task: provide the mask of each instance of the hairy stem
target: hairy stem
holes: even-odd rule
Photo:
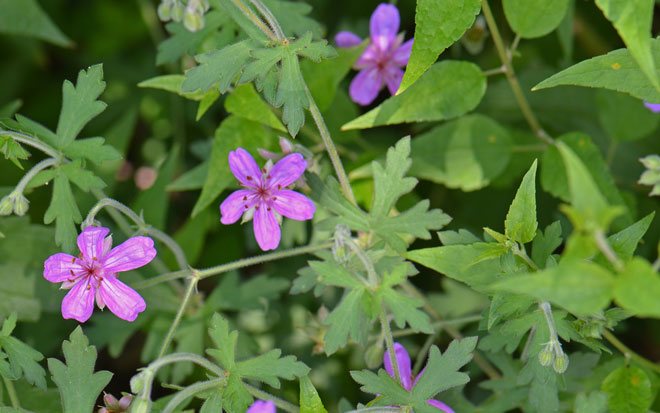
[[[41,161],[35,165],[24,175],[16,186],[14,190],[16,192],[22,194],[29,183],[39,172],[51,166],[53,166],[60,162],[60,160],[55,158],[48,158]]]
[[[12,407],[16,409],[20,409],[20,403],[15,389],[12,381],[4,377],[3,378],[3,379]]]
[[[425,360],[429,350],[431,346],[436,340],[440,330],[434,328],[433,334],[429,335],[426,340],[424,344],[418,353],[416,357],[412,372],[413,377],[416,377],[420,371]]]
[[[260,0],[250,0],[250,1],[266,20],[268,24],[274,33],[277,38],[280,42],[286,38],[284,34],[280,25],[275,17],[265,4]]]
[[[622,262],[616,255],[616,254],[610,245],[603,231],[599,229],[594,232],[594,237],[596,244],[601,252],[605,256],[615,269],[617,272],[621,272],[623,270],[624,266]]]
[[[516,243],[512,249],[512,252],[517,256],[523,259],[528,266],[534,271],[539,271],[539,269],[537,265],[531,260],[527,254],[525,249],[524,246],[520,246]]]
[[[253,11],[240,0],[231,0],[238,9],[249,19],[263,32],[268,36],[270,40],[274,41],[278,40],[276,35]]]
[[[178,392],[176,394],[168,403],[162,411],[162,413],[172,413],[183,402],[190,397],[194,396],[194,395],[204,391],[225,386],[227,381],[224,377],[215,379],[199,382],[189,386]]]
[[[63,155],[59,151],[37,139],[29,135],[20,132],[12,131],[8,131],[0,130],[0,136],[5,136],[11,138],[16,141],[33,147],[39,150],[49,156],[56,159],[61,160],[63,159]]]
[[[402,383],[398,364],[395,351],[393,338],[389,323],[383,307],[381,306],[380,316],[379,317],[383,334],[384,335],[388,353],[389,353],[390,361],[394,372],[395,378],[397,382]]]
[[[630,349],[608,330],[603,330],[602,335],[618,350],[627,358],[633,360],[639,364],[656,372],[660,374],[660,365],[652,362]]]
[[[177,313],[169,329],[158,354],[157,358],[160,358],[164,356],[171,342],[183,316],[194,293],[199,279],[200,278],[194,272],[190,279],[186,292],[180,305]]]
[[[494,43],[505,70],[506,75],[519,106],[522,110],[523,114],[534,134],[539,138],[547,143],[551,144],[554,142],[541,127],[528,102],[521,88],[514,71],[510,57],[504,44],[497,25],[487,0],[482,0],[482,6],[483,14],[486,20],[492,35]]]
[[[263,391],[258,388],[253,386],[246,383],[242,383],[253,396],[263,400],[272,400],[276,406],[282,409],[291,413],[299,413],[301,409],[297,406],[273,395],[264,391]]]

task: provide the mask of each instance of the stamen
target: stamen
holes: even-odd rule
[[[76,263],[75,262],[75,257],[73,257],[71,263],[72,264]]]
[[[247,204],[244,205],[246,210],[247,209],[249,208]]]
[[[271,175],[269,173],[267,176],[267,179],[271,179]]]
[[[97,257],[93,257],[92,259],[94,260],[98,260]]]
[[[88,290],[92,289],[91,288],[91,286],[89,285],[85,288]]]
[[[259,210],[259,206],[255,206],[255,209],[258,210]]]
[[[67,279],[68,282],[73,282],[76,280],[74,279]]]
[[[247,196],[244,196],[243,199],[243,201],[247,201]]]
[[[278,184],[277,186],[279,191],[280,190],[282,189],[282,185]]]
[[[273,201],[277,200],[277,198],[278,197],[274,196],[272,198]]]
[[[70,270],[70,274],[75,277],[75,272],[74,274],[73,270]]]
[[[253,179],[251,176],[246,176],[246,179],[249,181]]]
[[[265,167],[262,168],[263,173],[267,173],[267,171]]]
[[[271,208],[269,207],[267,207],[267,211],[271,211]]]

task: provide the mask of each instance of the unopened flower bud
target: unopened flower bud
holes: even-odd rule
[[[23,216],[28,211],[29,207],[29,201],[22,195],[24,194],[16,194],[14,198],[14,213],[19,216]]]
[[[140,398],[136,398],[132,403],[130,412],[133,413],[149,413],[151,410],[151,401],[146,399]]]
[[[144,372],[143,372],[133,376],[130,380],[130,387],[132,392],[136,394],[140,393],[142,390],[144,386],[145,381]]]
[[[650,169],[660,169],[660,156],[656,154],[652,154],[654,155],[649,155],[643,158],[638,159],[643,165],[645,168]]]
[[[284,137],[280,136],[279,139],[279,144],[282,151],[285,155],[293,152],[293,145],[290,140]]]
[[[3,197],[0,201],[0,215],[6,216],[11,214],[13,210],[14,201],[12,196],[10,195]]]
[[[157,11],[160,20],[164,22],[170,21],[171,17],[172,8],[172,4],[171,0],[163,0],[159,5]]]
[[[553,361],[554,356],[552,351],[547,347],[546,346],[539,354],[539,361],[542,366],[546,367],[550,365]]]
[[[186,29],[191,32],[195,32],[201,30],[204,26],[205,22],[204,21],[204,16],[197,10],[186,8],[186,12],[184,14],[183,22]]]
[[[183,18],[185,10],[185,6],[178,0],[174,0],[174,5],[172,6],[171,13],[171,19],[176,22],[180,22]]]
[[[559,374],[561,374],[565,372],[567,368],[569,363],[569,359],[567,355],[563,353],[561,353],[557,355],[556,356],[553,363],[553,369]]]
[[[369,369],[374,369],[380,366],[383,360],[384,349],[381,343],[376,343],[367,349],[365,356],[365,360],[366,364]]]
[[[106,393],[103,398],[106,407],[114,407],[118,405],[118,401],[117,400],[113,395],[109,394]]]
[[[207,12],[210,8],[210,4],[209,4],[208,0],[201,0],[200,2],[202,6],[203,10],[203,12]]]
[[[118,408],[119,406],[120,410],[126,411],[130,405],[132,400],[132,396],[129,395],[125,395],[120,399],[118,403]]]

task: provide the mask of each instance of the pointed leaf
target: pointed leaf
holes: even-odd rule
[[[238,374],[242,377],[250,378],[255,380],[262,381],[275,388],[280,388],[280,378],[289,380],[307,375],[310,370],[303,362],[297,361],[295,357],[291,355],[281,357],[281,349],[274,349],[266,353],[250,359],[238,362],[232,373]]]
[[[528,172],[525,175],[507,214],[505,222],[505,233],[508,238],[523,244],[530,242],[534,239],[538,225],[536,217],[536,178],[537,162],[535,160]]]
[[[601,390],[608,396],[610,411],[614,412],[629,413],[642,413],[647,412],[653,401],[653,394],[651,386],[651,382],[646,373],[640,368],[633,365],[618,367],[607,376],[603,382]]]
[[[308,376],[304,376],[300,378],[300,412],[303,413],[328,413],[327,412],[314,386]]]

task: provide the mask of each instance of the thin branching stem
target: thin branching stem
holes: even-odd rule
[[[20,409],[20,402],[14,386],[12,381],[4,377],[3,376],[3,380],[11,403],[13,408],[18,409]]]
[[[56,159],[61,160],[63,159],[63,155],[58,151],[50,146],[31,136],[20,132],[12,131],[8,131],[0,130],[0,136],[5,136],[11,138],[16,141],[33,147],[39,150],[49,156]]]
[[[227,381],[225,378],[216,378],[218,379],[213,379],[196,383],[185,388],[175,394],[175,395],[168,403],[162,411],[162,413],[173,413],[179,405],[189,398],[204,391],[225,386]]]
[[[601,334],[618,350],[628,359],[632,360],[643,366],[652,370],[660,374],[660,364],[654,363],[648,360],[642,356],[638,354],[629,348],[608,330],[603,330]]]
[[[191,299],[196,290],[199,279],[194,273],[190,278],[186,292],[180,305],[177,313],[173,321],[161,346],[158,356],[158,358],[164,356],[171,342]]]
[[[277,38],[279,42],[283,41],[286,37],[279,23],[268,7],[260,0],[250,0],[250,1],[266,20],[268,24],[271,28]]]
[[[22,194],[27,186],[30,182],[38,173],[47,168],[54,165],[58,164],[61,160],[54,158],[48,158],[41,161],[35,165],[24,175],[16,186],[14,192]]]
[[[234,5],[249,19],[263,32],[268,36],[271,41],[278,41],[276,34],[246,5],[240,0],[231,0]]]
[[[594,237],[596,244],[601,252],[608,260],[612,265],[617,272],[623,271],[624,266],[621,260],[619,259],[607,240],[605,233],[602,230],[598,229],[594,232]]]
[[[383,334],[385,338],[386,345],[390,360],[394,373],[395,378],[397,382],[402,383],[401,378],[400,372],[397,360],[396,355],[392,333],[390,327],[389,321],[384,309],[381,305],[381,309],[379,317]]]
[[[301,409],[297,406],[273,395],[249,384],[243,383],[246,388],[253,396],[263,400],[272,400],[277,407],[291,413],[299,413]]]

